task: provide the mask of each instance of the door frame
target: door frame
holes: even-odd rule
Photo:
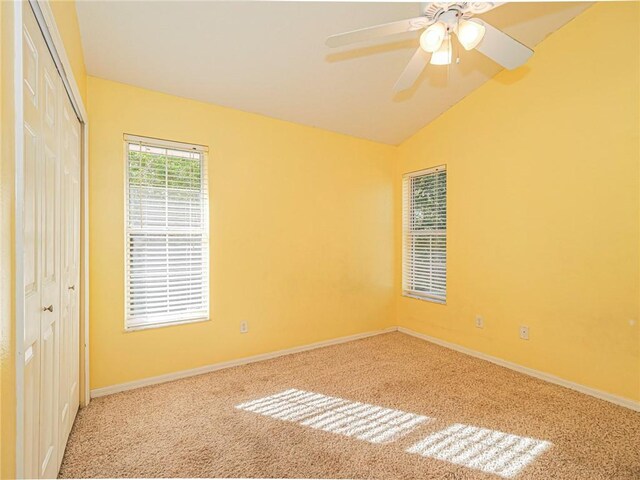
[[[89,237],[88,218],[89,214],[88,175],[88,115],[58,28],[48,0],[28,0],[65,88],[81,126],[80,178],[81,184],[80,257],[79,319],[80,327],[79,365],[80,407],[86,406],[90,400],[89,355]],[[13,6],[13,49],[14,53],[13,74],[14,91],[15,194],[15,340],[16,436],[16,458],[15,471],[17,479],[23,477],[24,447],[24,363],[25,359],[24,338],[24,288],[23,251],[24,159],[23,137],[24,133],[23,88],[23,50],[22,46],[23,26],[22,2],[15,2]]]

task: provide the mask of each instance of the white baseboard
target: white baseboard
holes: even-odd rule
[[[162,375],[91,390],[91,399],[124,391],[212,372],[218,370],[261,361],[310,350],[357,340],[377,335],[396,331],[469,355],[530,376],[598,398],[635,411],[640,411],[640,402],[618,396],[573,382],[496,357],[402,327],[391,327],[381,330],[361,333],[263,354],[256,355]]]
[[[163,383],[183,378],[194,376],[232,367],[261,361],[319,348],[348,342],[386,333],[397,331],[397,327],[391,327],[381,330],[361,333],[291,348],[263,354],[256,355],[185,370],[124,383],[91,390],[91,398],[99,397],[151,385]]]
[[[480,352],[449,342],[414,331],[404,327],[397,327],[398,331],[447,348],[472,356],[530,376],[598,398],[635,411],[640,411],[640,402],[618,396],[589,387],[569,381],[553,375],[539,371],[496,357]]]

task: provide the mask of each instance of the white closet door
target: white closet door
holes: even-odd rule
[[[24,253],[25,289],[25,413],[25,475],[40,478],[51,478],[57,475],[58,438],[57,403],[58,399],[59,313],[60,302],[59,225],[59,121],[57,104],[59,92],[57,80],[58,74],[45,46],[33,15],[25,1],[24,5],[25,21],[23,32],[24,64],[24,132],[25,165],[24,174],[24,221],[25,249]]]
[[[24,212],[24,255],[23,259],[25,316],[24,347],[24,477],[29,478],[56,478],[68,435],[78,408],[79,336],[78,288],[79,256],[79,188],[80,128],[58,72],[28,2],[23,2],[24,92]]]
[[[59,426],[58,418],[59,378],[61,289],[60,254],[60,155],[61,127],[60,100],[66,94],[54,63],[50,55],[46,54],[42,56],[42,119],[44,167],[39,182],[41,186],[41,223],[42,235],[40,244],[42,264],[41,274],[42,283],[41,350],[41,392],[40,431],[41,477],[50,478],[57,477],[59,455],[61,450],[58,436]]]
[[[65,445],[79,406],[79,269],[80,175],[80,124],[75,116],[69,99],[65,96],[62,103],[62,175],[61,186],[62,206],[61,210],[62,226],[62,284],[60,380],[60,404],[59,408],[60,422],[60,445]],[[62,461],[63,450],[61,449],[59,463]]]
[[[41,209],[40,194],[41,190],[38,180],[41,176],[42,142],[41,119],[41,63],[42,49],[37,46],[40,32],[32,16],[25,14],[23,33],[24,142],[23,225],[24,240],[23,245],[24,303],[24,362],[24,478],[40,478],[39,428],[40,398],[40,369],[41,357],[40,332],[42,311],[41,294],[40,263]]]

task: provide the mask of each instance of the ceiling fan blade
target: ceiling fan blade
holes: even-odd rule
[[[327,38],[326,45],[330,47],[338,47],[377,38],[421,29],[433,22],[422,16],[365,28],[331,36]]]
[[[534,52],[529,48],[500,30],[481,20],[473,18],[469,20],[484,25],[486,30],[483,38],[475,48],[482,53],[497,63],[508,69],[512,70],[522,65],[531,57]]]
[[[430,60],[430,54],[419,47],[412,57],[394,86],[393,91],[396,93],[409,88],[414,84]]]
[[[474,15],[483,14],[506,4],[508,2],[472,2],[472,11]]]

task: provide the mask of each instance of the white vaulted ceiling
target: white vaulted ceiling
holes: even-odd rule
[[[330,49],[323,44],[327,35],[420,15],[418,3],[261,2],[119,1],[80,1],[77,6],[87,69],[90,75],[342,133],[391,144],[399,144],[497,73],[501,68],[477,52],[461,50],[461,64],[450,66],[447,79],[447,67],[429,67],[412,89],[394,96],[392,87],[418,45],[418,33],[409,33],[339,50]],[[589,3],[516,3],[504,5],[480,17],[532,47],[587,8]]]

